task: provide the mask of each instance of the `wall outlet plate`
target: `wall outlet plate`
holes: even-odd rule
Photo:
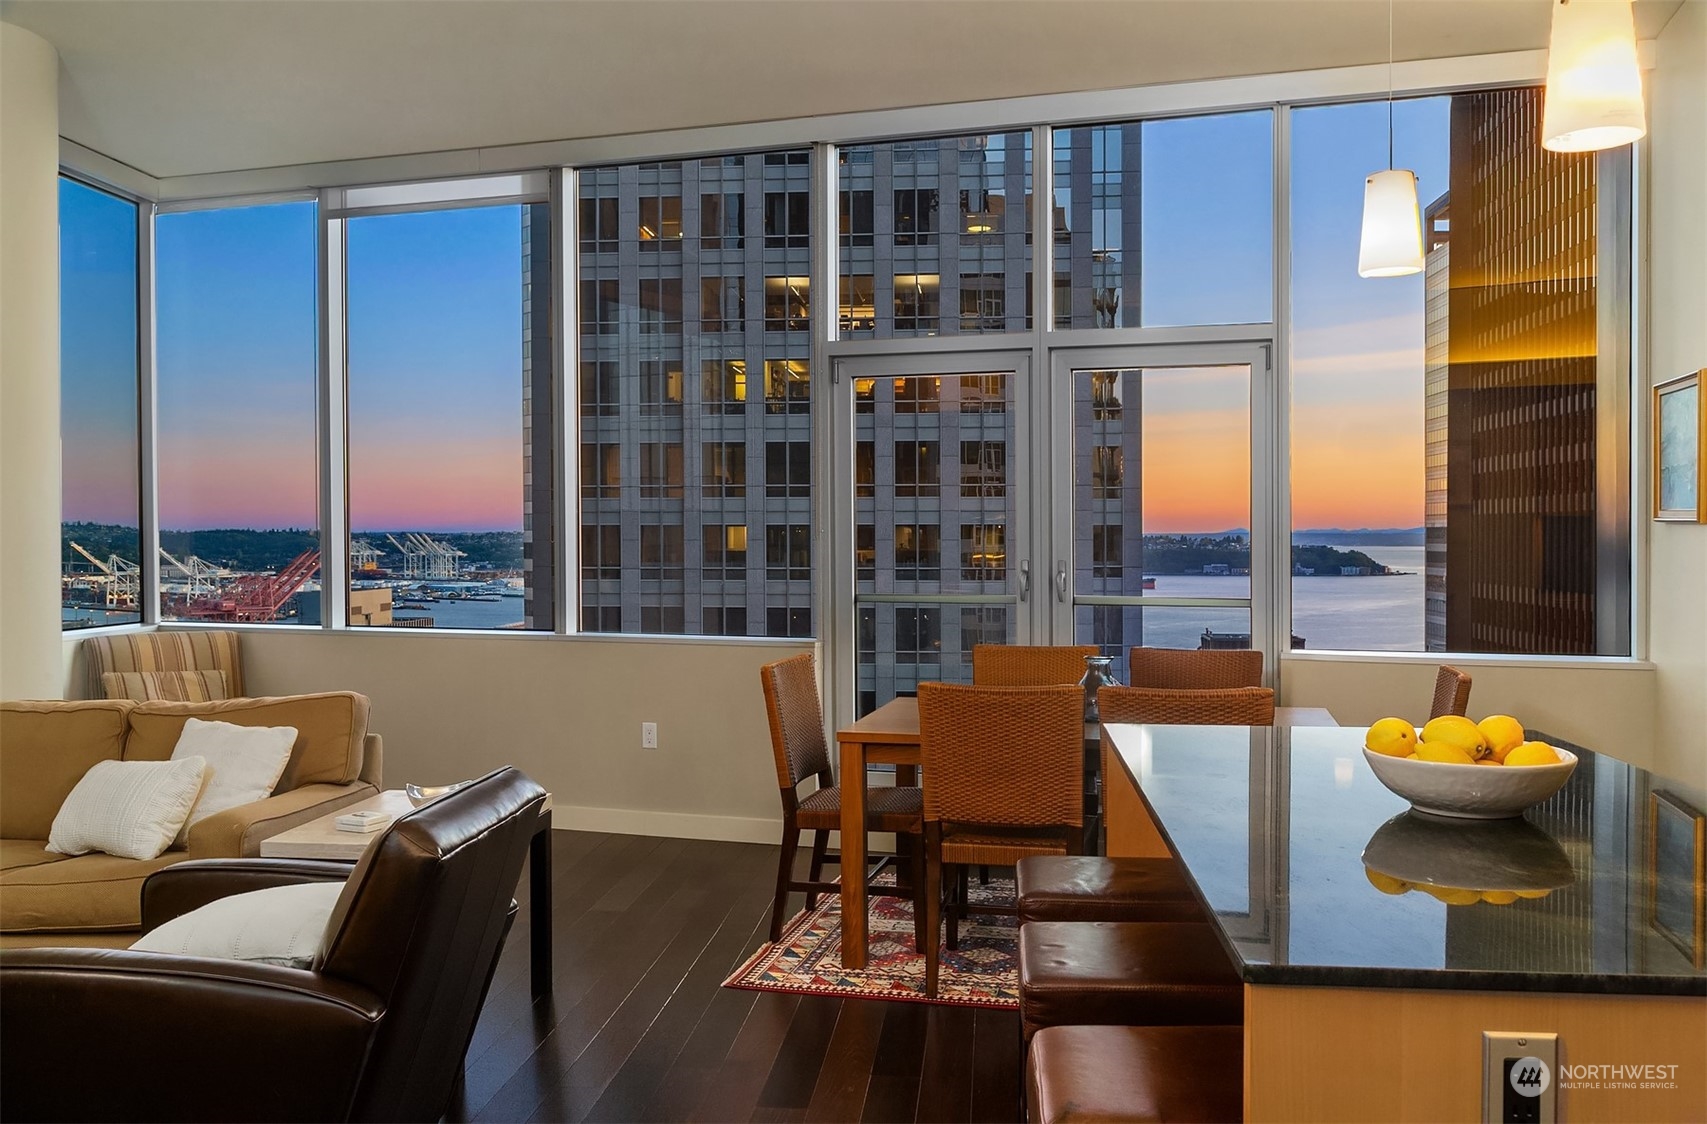
[[[1557,1117],[1558,1039],[1554,1032],[1500,1032],[1483,1032],[1483,1124],[1555,1124]]]
[[[656,723],[648,722],[642,722],[641,745],[643,749],[658,749],[658,732]]]

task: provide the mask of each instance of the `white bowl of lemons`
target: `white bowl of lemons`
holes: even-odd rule
[[[1543,742],[1526,741],[1522,724],[1507,715],[1492,715],[1478,723],[1457,715],[1433,719],[1419,731],[1402,718],[1383,718],[1368,729],[1364,753],[1374,774],[1390,790],[1408,800],[1416,810],[1439,816],[1474,819],[1499,819],[1520,816],[1524,810],[1554,795],[1569,778],[1577,763],[1576,755]]]

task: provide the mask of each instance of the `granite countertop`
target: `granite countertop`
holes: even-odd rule
[[[1221,937],[1250,983],[1707,996],[1707,976],[1653,918],[1654,887],[1665,901],[1688,901],[1692,886],[1685,864],[1661,862],[1656,882],[1648,855],[1654,791],[1665,782],[1614,758],[1569,745],[1581,761],[1557,795],[1509,821],[1465,821],[1420,814],[1379,782],[1362,756],[1363,729],[1111,725],[1108,739],[1215,918]]]

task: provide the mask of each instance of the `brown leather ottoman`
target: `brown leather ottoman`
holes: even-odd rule
[[[1239,1121],[1242,1116],[1242,1028],[1238,1026],[1173,1026],[1161,1027],[1063,1026],[1042,1029],[1031,1041],[1027,1064],[1028,1120],[1033,1124],[1088,1124],[1119,1121],[1213,1122]]]
[[[1022,859],[1015,868],[1020,921],[1207,921],[1178,864],[1172,859],[1077,856],[1035,856]]]
[[[1025,1038],[1046,1026],[1099,1025],[1151,1026],[1170,1025],[1240,1025],[1243,1021],[1243,984],[1209,923],[1153,922],[1031,922],[1021,926],[1019,942],[1020,1007]]]

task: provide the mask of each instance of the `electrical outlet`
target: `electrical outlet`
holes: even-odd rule
[[[658,749],[658,735],[657,724],[652,722],[642,722],[641,745],[643,749]]]
[[[1558,1042],[1556,1033],[1484,1032],[1483,1124],[1555,1124],[1558,1065]]]

